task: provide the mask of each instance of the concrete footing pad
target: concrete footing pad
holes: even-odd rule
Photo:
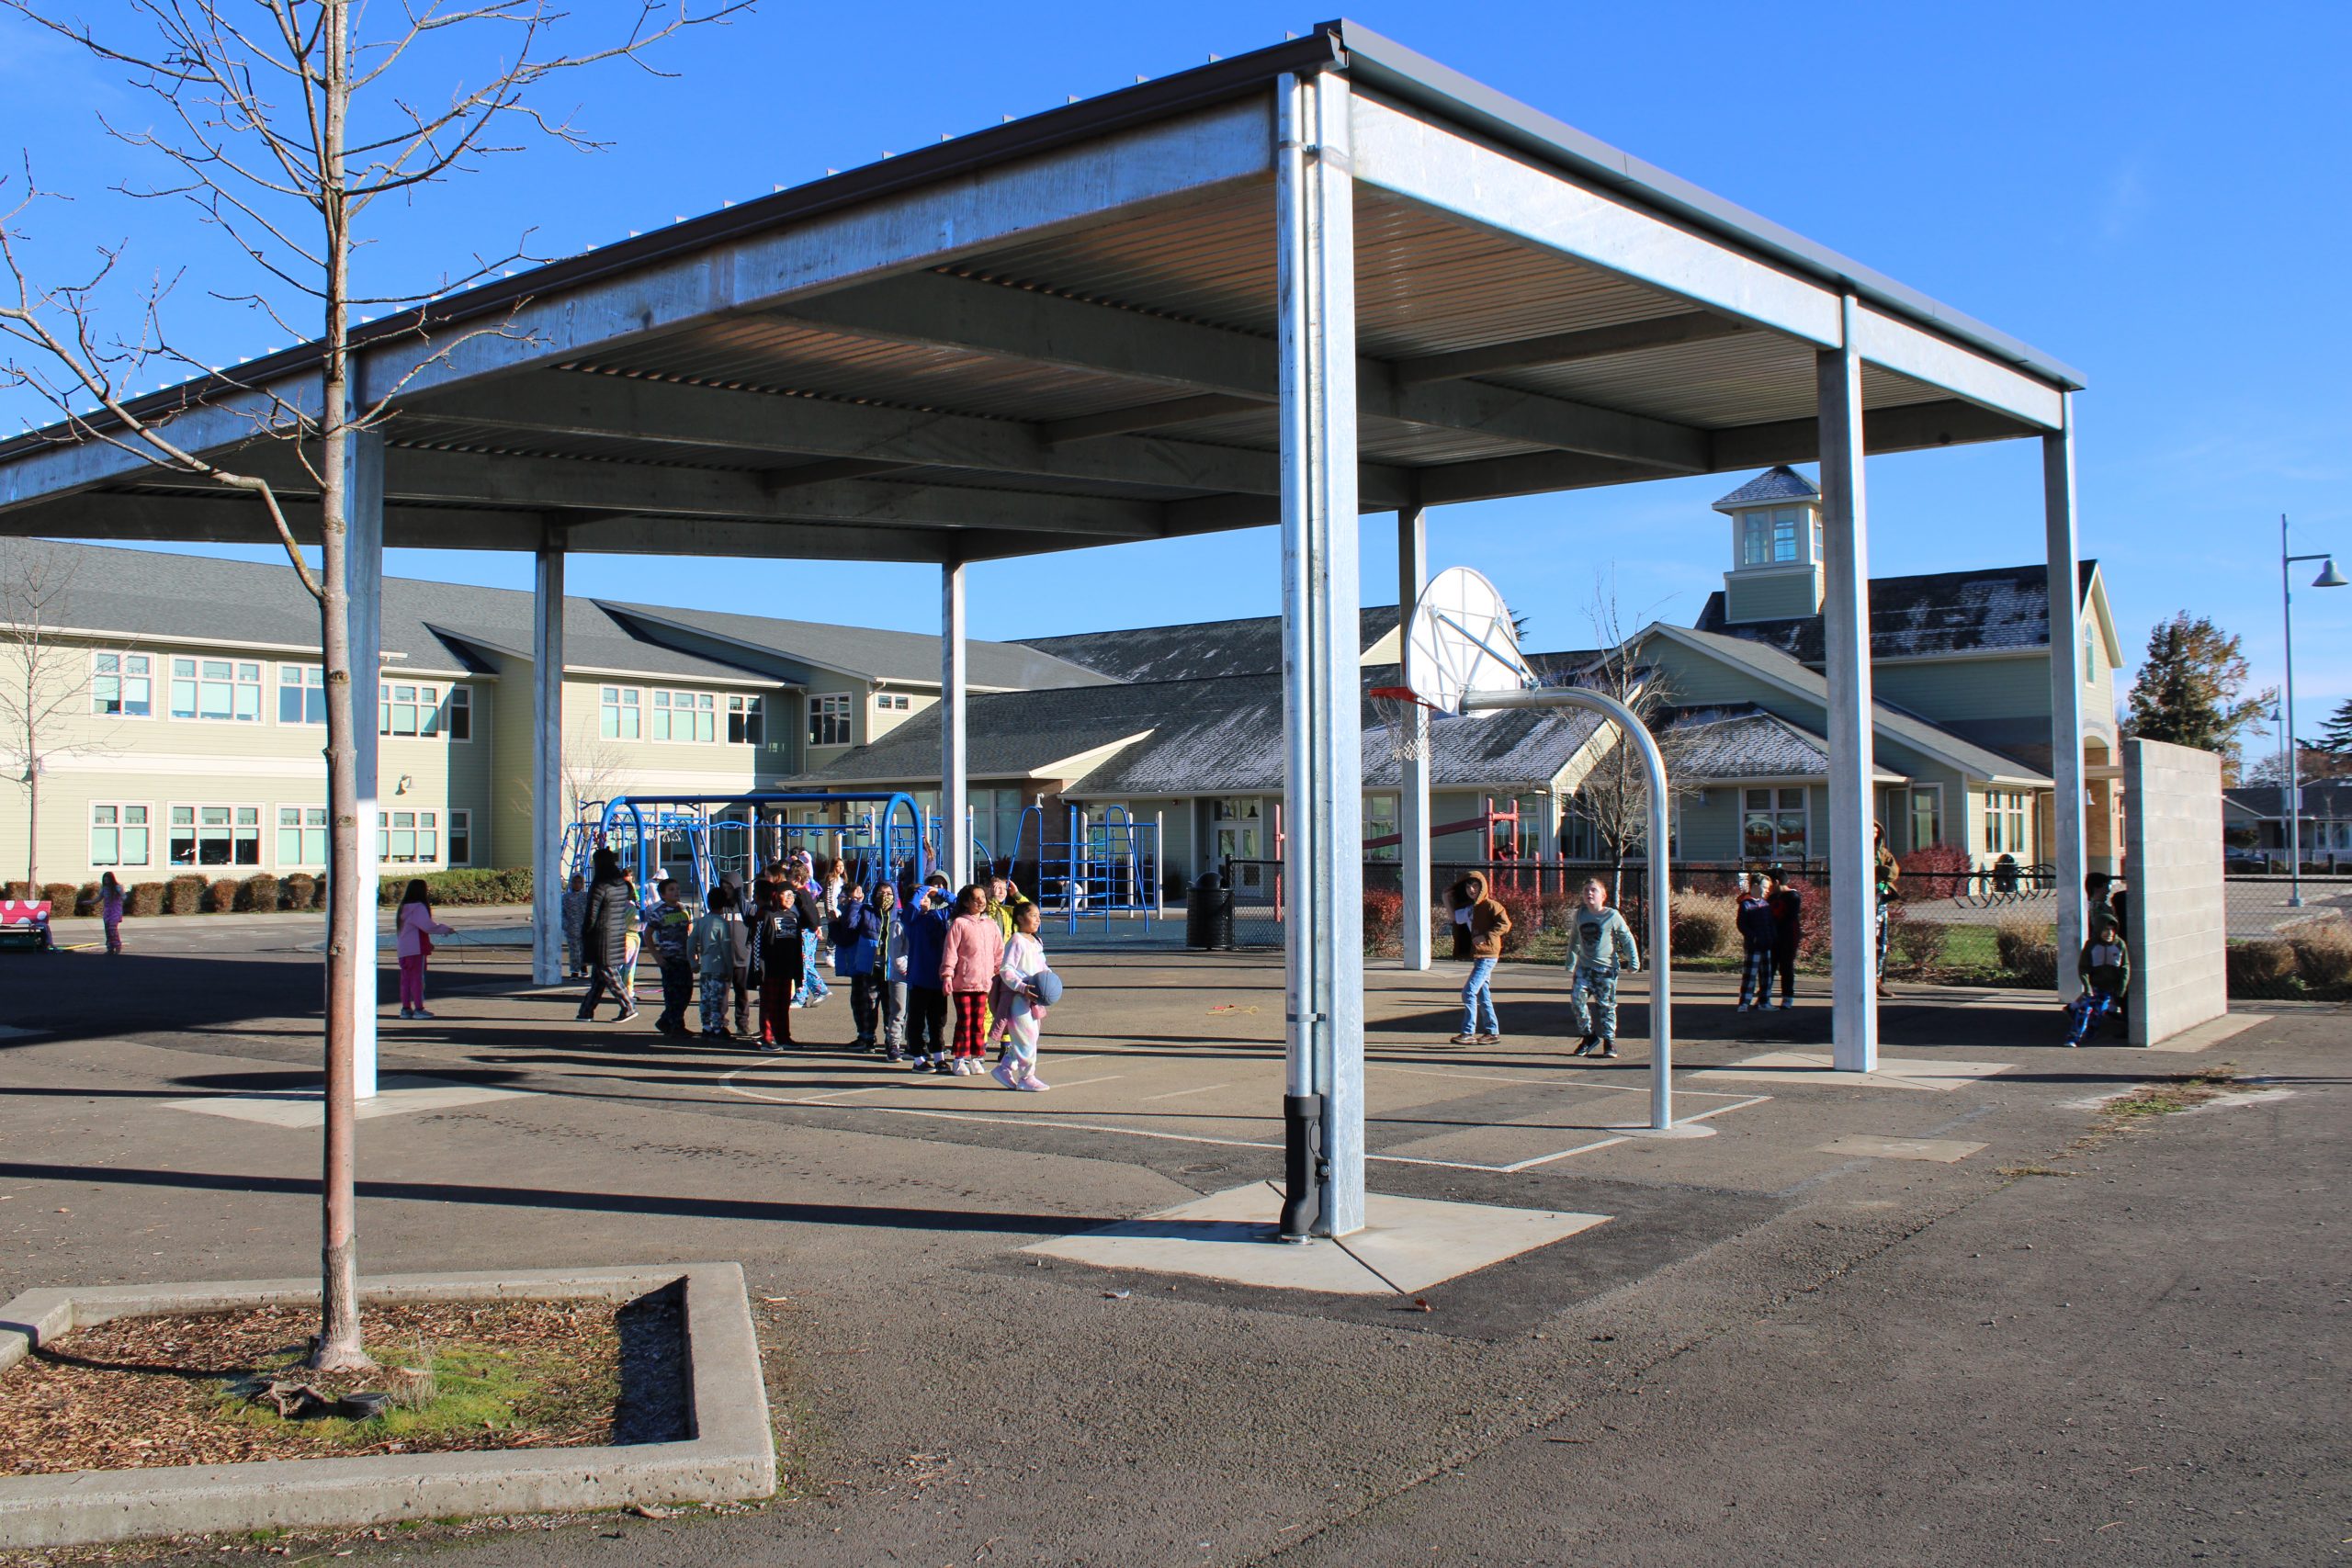
[[[0,1478],[0,1548],[85,1545],[212,1531],[353,1526],[403,1520],[766,1497],[776,1486],[774,1446],[759,1354],[740,1266],[731,1262],[624,1269],[381,1276],[362,1280],[363,1301],[376,1304],[465,1301],[584,1299],[624,1302],[684,1282],[693,1437],[671,1443],[266,1461]],[[0,1308],[0,1376],[32,1350],[78,1328],[121,1318],[316,1303],[319,1281],[309,1280],[74,1288],[26,1292]]]
[[[1811,1084],[1950,1091],[2010,1069],[2014,1064],[1946,1059],[1881,1057],[1877,1070],[1866,1074],[1839,1070],[1829,1053],[1778,1052],[1747,1058],[1728,1067],[1708,1069],[1691,1075],[1692,1080],[1765,1082],[1784,1085]]]
[[[1253,1286],[1358,1295],[1412,1293],[1606,1223],[1609,1215],[1525,1210],[1369,1194],[1366,1227],[1344,1238],[1283,1244],[1277,1235],[1281,1192],[1271,1183],[1256,1183],[1094,1231],[1030,1245],[1024,1251],[1105,1268],[1183,1275]]]

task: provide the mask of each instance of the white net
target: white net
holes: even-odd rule
[[[1367,694],[1383,728],[1391,756],[1400,763],[1425,758],[1428,753],[1429,711],[1407,688],[1383,687],[1371,690]]]

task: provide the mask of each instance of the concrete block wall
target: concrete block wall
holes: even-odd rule
[[[2130,1041],[2136,1045],[2152,1045],[2226,1012],[2226,916],[2222,864],[2221,763],[2213,752],[2135,739],[2124,743],[2122,761],[2126,819],[2127,941],[2131,950]]]

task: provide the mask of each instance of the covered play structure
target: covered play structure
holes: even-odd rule
[[[357,681],[374,681],[383,546],[519,550],[537,558],[536,682],[500,693],[535,724],[539,979],[559,976],[564,569],[570,552],[929,562],[941,570],[942,818],[966,818],[966,581],[972,561],[1279,525],[1287,773],[1283,901],[1291,931],[1285,1043],[1296,1089],[1317,1097],[1317,1145],[1294,1201],[1317,1235],[1345,1235],[1364,1225],[1360,541],[1365,513],[1394,513],[1405,604],[1426,581],[1426,507],[1801,462],[1820,464],[1833,946],[1848,955],[1871,950],[1872,725],[1865,457],[2025,440],[2045,499],[2056,885],[2081,887],[2086,856],[2073,396],[2083,378],[2062,361],[1351,22],[942,141],[503,277],[356,330],[352,398],[378,415],[350,440],[346,565]],[[262,505],[70,426],[0,444],[0,530],[102,540],[275,540]],[[318,479],[259,431],[320,403],[322,352],[309,344],[139,400],[178,447],[271,479],[294,530],[317,529]],[[1869,1073],[1879,1058],[1870,965],[1846,963],[1833,978],[1836,1066]],[[1427,766],[1400,789],[1406,897],[1429,900]],[[2071,995],[2084,910],[2058,900],[2058,987]],[[376,734],[360,726],[358,832],[373,835]],[[361,1093],[373,1092],[373,1001],[353,1004]],[[972,849],[952,834],[938,856],[953,877],[969,874]]]

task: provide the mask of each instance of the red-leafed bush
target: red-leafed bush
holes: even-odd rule
[[[1370,956],[1392,955],[1400,951],[1404,901],[1400,892],[1381,888],[1367,888],[1363,895],[1363,941],[1365,953]]]
[[[1901,871],[1900,890],[1906,897],[1922,900],[1952,898],[1968,891],[1968,876],[1973,865],[1964,850],[1953,845],[1934,843],[1913,851],[1898,859]]]

